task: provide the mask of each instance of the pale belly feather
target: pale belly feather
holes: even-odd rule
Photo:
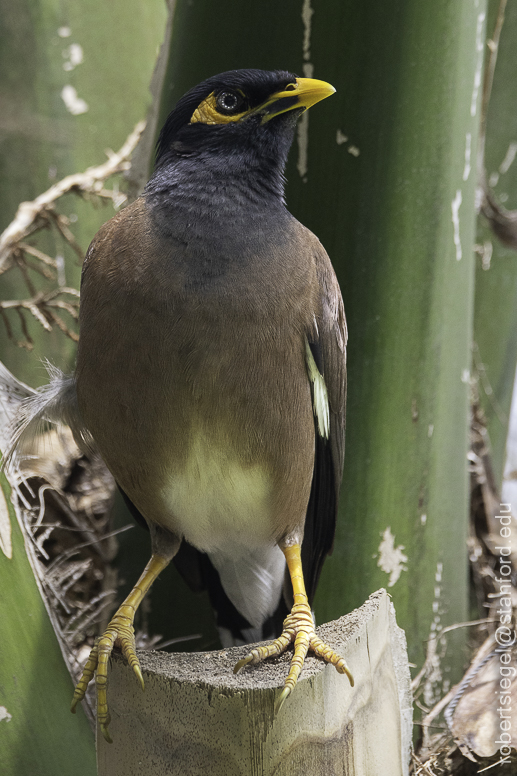
[[[274,544],[272,501],[273,482],[270,473],[261,465],[243,463],[235,451],[215,446],[200,432],[193,436],[185,462],[181,469],[171,473],[162,490],[161,495],[171,519],[165,527],[184,538],[191,544],[202,551],[219,550],[227,551],[233,546],[257,547]]]

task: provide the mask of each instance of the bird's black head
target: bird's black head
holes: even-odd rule
[[[296,120],[304,110],[335,91],[328,83],[311,79],[299,78],[287,71],[266,71],[249,69],[229,71],[210,78],[193,88],[181,98],[166,120],[157,143],[156,164],[157,168],[176,159],[199,156],[208,153],[217,155],[220,160],[240,157],[251,167],[258,163],[274,166],[282,170],[292,141]]]

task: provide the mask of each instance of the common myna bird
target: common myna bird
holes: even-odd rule
[[[307,108],[336,91],[329,84],[283,71],[237,70],[211,77],[188,92],[170,113],[159,136],[155,170],[142,196],[103,226],[88,249],[82,274],[79,347],[75,377],[58,377],[25,408],[20,433],[28,433],[40,417],[67,421],[83,448],[97,447],[136,518],[149,527],[153,557],[92,651],[74,694],[73,711],[96,670],[99,726],[108,742],[107,669],[113,646],[120,647],[143,686],[133,631],[134,613],[154,580],[174,557],[187,580],[199,579],[208,589],[225,643],[249,642],[280,635],[272,643],[252,650],[234,669],[280,654],[294,640],[294,654],[278,708],[294,688],[309,649],[352,679],[344,660],[316,637],[311,605],[324,558],[332,548],[343,461],[346,381],[346,327],[341,293],[329,259],[319,240],[287,211],[284,199],[284,168],[298,118]]]

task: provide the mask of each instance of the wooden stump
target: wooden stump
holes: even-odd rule
[[[318,628],[318,635],[345,658],[354,675],[355,686],[351,689],[347,677],[310,655],[307,659],[297,686],[276,717],[273,706],[286,676],[291,652],[266,663],[246,668],[234,677],[233,665],[248,652],[249,646],[204,653],[138,652],[145,681],[145,693],[120,655],[113,657],[108,695],[112,719],[110,730],[114,743],[107,744],[98,731],[97,739],[99,776],[327,776],[401,776],[408,773],[412,716],[409,670],[404,633],[396,626],[394,609],[384,589],[373,594],[363,606],[348,615]]]

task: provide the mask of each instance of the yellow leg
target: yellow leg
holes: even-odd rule
[[[103,735],[108,743],[112,743],[108,728],[110,717],[107,702],[107,689],[108,681],[107,672],[109,658],[114,646],[120,647],[144,690],[144,682],[136,652],[133,624],[136,610],[156,578],[169,563],[169,559],[157,554],[153,554],[137,583],[115,614],[102,637],[97,640],[91,651],[82,675],[75,689],[70,711],[74,713],[78,703],[83,700],[88,685],[96,670],[97,708],[97,718]]]
[[[277,713],[296,685],[306,656],[309,650],[326,661],[334,665],[338,671],[347,675],[352,687],[354,683],[352,675],[344,660],[316,636],[312,614],[307,597],[304,582],[301,559],[301,545],[295,544],[282,549],[287,562],[293,589],[294,603],[290,615],[284,620],[282,633],[280,637],[266,646],[256,648],[236,664],[234,670],[235,674],[247,664],[255,664],[269,657],[283,653],[289,644],[294,640],[294,655],[291,661],[290,668],[283,690],[277,703]]]

